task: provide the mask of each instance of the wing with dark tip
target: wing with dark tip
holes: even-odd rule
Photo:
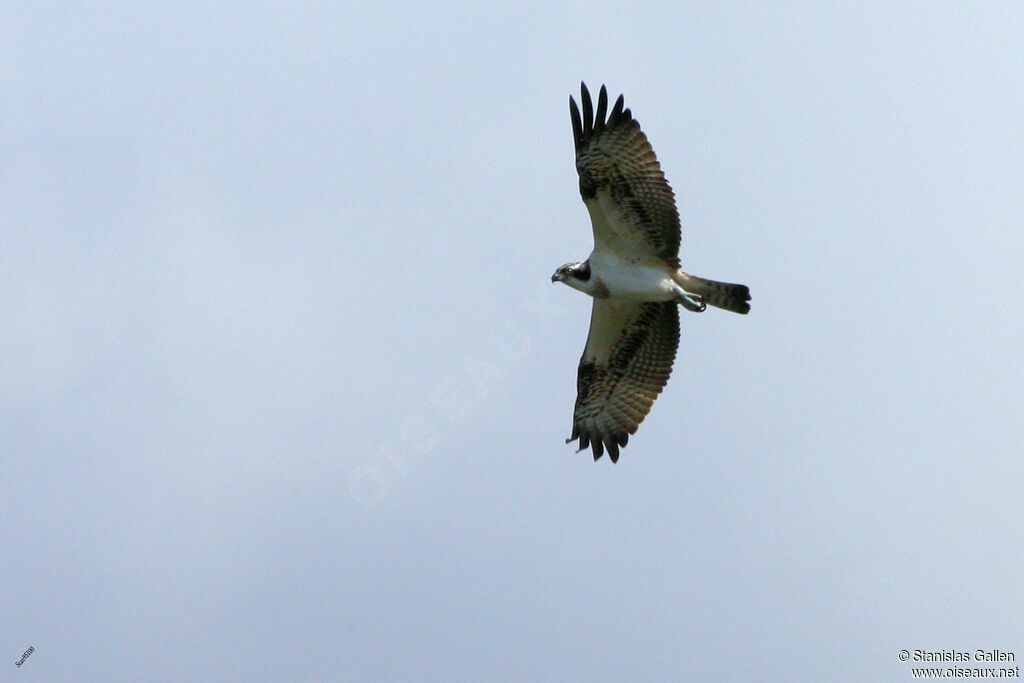
[[[596,113],[588,89],[581,83],[582,115],[574,99],[570,96],[570,111],[575,144],[580,191],[592,219],[596,250],[607,250],[620,255],[640,258],[658,256],[677,268],[680,242],[680,223],[673,192],[661,169],[652,147],[620,95],[609,114],[607,90],[603,85],[599,93]]]
[[[595,461],[599,459],[607,448],[612,462],[618,462],[619,448],[626,446],[629,434],[634,434],[669,379],[679,342],[678,305],[674,302],[623,302],[612,299],[594,299],[589,336],[579,365],[577,385],[578,393],[574,412],[572,433],[567,443],[579,438],[580,450],[592,448]]]

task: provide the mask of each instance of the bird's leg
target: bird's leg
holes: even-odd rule
[[[703,312],[706,308],[706,304],[702,296],[687,292],[680,287],[676,286],[675,289],[677,300],[681,304],[689,311],[697,313]]]

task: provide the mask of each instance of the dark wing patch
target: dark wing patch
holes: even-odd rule
[[[635,433],[668,380],[676,354],[679,338],[678,307],[675,302],[621,303],[616,304],[603,300],[594,300],[590,333],[578,371],[577,387],[578,393],[574,412],[572,433],[567,443],[579,438],[580,450],[592,447],[594,459],[599,459],[607,448],[612,462],[617,462],[620,448],[626,446],[629,435]]]
[[[677,267],[680,242],[680,223],[673,192],[664,175],[652,147],[620,95],[606,119],[608,100],[606,88],[602,85],[595,114],[591,97],[585,84],[581,84],[582,115],[574,99],[570,96],[570,110],[576,153],[576,162],[581,196],[587,204],[596,203],[596,208],[603,214],[606,227],[595,224],[595,240],[600,246],[602,242],[616,242],[608,245],[620,251],[641,252],[659,256]]]

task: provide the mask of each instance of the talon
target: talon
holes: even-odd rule
[[[698,313],[703,312],[706,308],[706,304],[703,297],[699,295],[695,295],[684,291],[679,291],[679,297],[680,303],[689,311]]]

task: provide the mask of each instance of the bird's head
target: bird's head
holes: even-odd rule
[[[583,262],[573,262],[562,265],[555,271],[551,278],[551,282],[562,282],[567,285],[581,291],[586,291],[587,284],[590,279],[591,273],[589,261]]]

